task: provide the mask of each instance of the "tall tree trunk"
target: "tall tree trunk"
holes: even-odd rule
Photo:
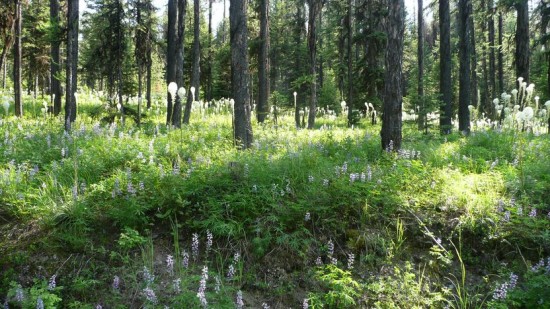
[[[440,60],[439,89],[442,102],[440,106],[440,130],[441,134],[447,134],[451,133],[452,125],[452,92],[451,69],[451,60],[450,27],[450,9],[449,0],[439,0],[439,14],[440,36]]]
[[[516,49],[515,51],[516,77],[523,77],[523,81],[529,84],[529,27],[528,4],[528,0],[518,0],[515,5],[517,12],[517,26],[515,38]]]
[[[494,5],[493,0],[487,0],[488,9],[487,7],[488,21],[488,32],[489,54],[489,88],[490,98],[498,97],[498,93],[496,89],[495,71],[496,73],[495,65],[496,61],[495,60],[495,35],[494,12]]]
[[[302,35],[301,37],[302,32],[301,28],[303,27],[302,10],[302,4],[299,0],[296,4],[297,5],[296,10],[296,15],[295,19],[297,24],[296,27],[298,30],[295,34],[295,46],[302,46]],[[301,128],[300,107],[301,104],[296,101],[296,95],[295,98],[295,116],[294,114],[296,128]],[[301,60],[296,57],[294,64],[295,64],[295,69],[299,67]],[[300,93],[301,97],[303,95]]]
[[[347,49],[346,51],[347,57],[348,89],[347,97],[348,115],[347,114],[348,122],[348,127],[351,127],[353,123],[353,77],[352,79],[353,72],[352,68],[353,64],[352,47],[353,32],[352,19],[352,1],[348,0],[347,4],[348,8],[346,25],[347,31]]]
[[[187,2],[186,0],[169,0],[168,7],[169,11],[168,16],[168,45],[168,53],[173,53],[167,57],[171,58],[171,62],[166,61],[169,66],[167,70],[168,83],[175,82],[178,87],[183,87],[184,82],[183,75],[184,46],[185,19]],[[181,123],[182,103],[182,99],[178,98],[169,98],[168,103],[169,112],[167,115],[167,124],[171,124],[180,128]],[[174,37],[169,37],[171,33]]]
[[[212,8],[213,0],[209,0],[208,23],[208,50],[207,73],[207,82],[206,97],[206,101],[210,102],[212,99],[212,49],[213,51],[212,44]]]
[[[22,79],[21,75],[22,59],[22,45],[21,41],[22,31],[22,20],[21,5],[22,5],[20,0],[15,0],[15,28],[14,61],[14,74],[15,114],[18,118],[23,116],[22,93]]]
[[[170,84],[172,82],[176,82],[177,55],[176,56],[178,25],[178,0],[168,0],[168,16],[167,39],[167,50],[166,61],[167,65],[166,70],[166,85]],[[175,101],[175,98],[172,98],[169,92],[167,92],[167,115],[166,124],[172,124],[173,105]]]
[[[51,57],[50,63],[51,83],[51,94],[53,98],[53,111],[54,115],[58,115],[61,111],[62,103],[62,96],[61,81],[59,80],[60,66],[60,41],[58,35],[55,35],[51,42],[51,47],[50,51]],[[53,27],[55,34],[61,35],[60,30],[59,4],[58,0],[50,0],[50,21]]]
[[[474,18],[471,12],[473,12],[472,4],[472,0],[470,0],[468,4],[469,8],[468,10],[469,12],[468,22],[469,26],[468,41],[469,46],[468,46],[470,62],[470,101],[469,105],[477,107],[480,100],[479,95],[479,91],[477,73],[477,56],[475,36]],[[483,69],[486,68],[484,55],[482,55],[483,65]],[[482,46],[482,50],[485,50],[484,46]],[[481,31],[484,33],[484,30]],[[484,100],[484,97],[481,98]]]
[[[231,67],[231,72],[232,90],[234,102],[234,132],[235,144],[241,149],[246,149],[252,147],[253,137],[251,122],[251,109],[249,95],[250,91],[249,86],[249,81],[248,42],[247,13],[247,8],[248,4],[247,0],[230,0],[230,23]]]
[[[423,11],[423,0],[418,0],[418,38],[417,42],[418,46],[417,50],[418,70],[418,86],[417,90],[418,100],[418,129],[423,131],[426,127],[426,112],[425,108],[423,76],[424,74],[424,38],[423,34],[424,30]]]
[[[486,44],[482,44],[481,47],[482,51],[481,55],[482,59],[482,86],[481,97],[480,101],[481,107],[479,110],[484,112],[486,116],[490,116],[492,109],[492,102],[490,90],[489,80],[489,76],[488,61],[487,62],[488,55],[487,48]],[[481,26],[482,42],[488,42],[486,39],[487,27],[487,23],[483,22],[482,21]],[[483,11],[486,7],[486,0],[482,0],[480,4],[480,10]],[[471,36],[475,38],[475,32],[472,27],[472,32]],[[482,15],[485,17],[488,17],[487,11],[486,14]]]
[[[402,136],[402,68],[403,48],[404,26],[405,12],[403,0],[388,0],[387,33],[387,45],[385,59],[385,80],[383,102],[382,129],[381,130],[381,145],[384,150],[396,151],[401,148]]]
[[[309,4],[308,34],[308,45],[310,65],[310,74],[312,78],[310,88],[311,89],[310,98],[308,121],[308,129],[313,129],[315,122],[315,118],[317,110],[317,63],[316,59],[317,49],[317,32],[316,27],[318,15],[322,4],[321,0],[308,0]]]
[[[269,53],[270,45],[269,22],[269,0],[260,0],[260,48],[258,60],[258,70],[259,80],[258,87],[259,87],[257,111],[257,119],[259,123],[263,123],[269,112],[269,101],[268,103],[270,92],[270,70]]]
[[[471,93],[470,71],[471,67],[470,60],[471,51],[469,42],[471,33],[469,21],[470,15],[470,0],[459,0],[459,61],[459,130],[465,134],[469,134],[470,128],[470,118],[468,106],[471,102],[470,91]]]
[[[193,100],[199,101],[200,67],[200,25],[199,21],[200,15],[200,5],[199,0],[194,0],[194,30],[193,53],[193,63],[191,79],[191,86],[195,88],[195,93],[194,98],[190,90],[188,93],[187,101],[185,107],[185,111],[183,121],[184,124],[189,124],[190,117]]]
[[[66,73],[66,84],[65,107],[65,131],[71,131],[71,124],[75,121],[77,109],[75,93],[77,89],[77,73],[78,51],[79,16],[79,0],[68,0],[67,25],[67,40]]]
[[[503,17],[501,12],[500,11],[498,18],[498,75],[499,93],[503,93],[505,91],[504,87],[504,83],[503,64],[504,63],[503,56]]]

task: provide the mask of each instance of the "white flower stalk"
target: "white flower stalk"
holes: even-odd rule
[[[184,87],[180,87],[177,92],[177,96],[183,101],[184,97],[185,97],[186,91]]]
[[[176,94],[178,89],[177,88],[177,84],[174,82],[170,82],[168,86],[168,92],[170,93],[172,100],[175,100]]]
[[[296,109],[297,105],[297,92],[295,91],[293,92],[294,100],[294,106]]]
[[[500,102],[498,98],[496,98],[493,100],[493,104],[496,106],[498,106]]]
[[[540,98],[539,96],[535,96],[535,111],[538,111],[539,107],[539,102]]]
[[[192,99],[193,103],[195,100],[195,87],[191,86],[193,87],[190,87],[190,90],[192,95]]]
[[[533,118],[534,114],[534,112],[533,108],[528,106],[529,107],[524,108],[523,112],[523,117],[525,121],[529,121]]]
[[[518,91],[517,89],[513,89],[511,92],[511,94],[512,94],[514,98],[514,102],[517,103],[518,99]]]

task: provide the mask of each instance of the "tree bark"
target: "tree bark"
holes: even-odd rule
[[[200,5],[199,0],[194,0],[194,30],[193,53],[193,63],[191,79],[191,86],[195,88],[195,94],[193,99],[192,91],[188,91],[188,95],[187,100],[185,107],[183,122],[185,124],[189,124],[192,104],[194,98],[195,101],[199,101],[200,72],[200,26],[199,22],[200,14]]]
[[[523,81],[529,84],[529,27],[528,4],[528,0],[518,0],[515,5],[517,12],[517,26],[515,38],[516,49],[515,54],[516,73],[516,77],[523,77]]]
[[[459,130],[465,134],[469,134],[470,128],[469,110],[468,107],[471,98],[470,95],[471,90],[470,71],[471,67],[470,60],[470,54],[471,54],[469,41],[471,32],[469,22],[471,6],[469,4],[470,0],[459,0],[459,70]]]
[[[352,47],[353,32],[352,21],[352,1],[348,0],[347,6],[348,4],[347,27],[347,54],[348,60],[347,58],[348,88],[347,101],[348,111],[348,127],[351,127],[353,123],[353,106],[354,108],[353,99],[353,79],[352,77],[353,73],[352,68],[353,64]]]
[[[452,60],[451,55],[450,32],[450,7],[449,0],[439,0],[439,14],[440,36],[440,60],[439,89],[442,101],[440,107],[440,130],[441,134],[450,134],[452,127],[452,92],[451,69]]]
[[[423,34],[424,30],[423,13],[423,0],[418,0],[418,43],[417,53],[418,69],[418,86],[417,90],[418,100],[418,129],[423,131],[426,127],[426,113],[424,101],[424,87],[423,83],[424,67],[424,38]]]
[[[382,118],[381,141],[382,149],[390,151],[397,151],[400,149],[402,140],[402,67],[403,49],[404,23],[405,13],[403,0],[388,0],[387,33],[387,45],[385,59],[385,80],[383,102],[383,113]]]
[[[310,67],[311,82],[310,89],[311,89],[310,98],[308,121],[308,129],[313,129],[315,123],[315,119],[317,108],[317,73],[316,69],[317,63],[316,59],[317,57],[317,32],[316,27],[318,15],[322,4],[321,0],[308,0],[309,6],[308,33],[308,44]]]
[[[475,34],[474,19],[471,12],[473,12],[472,4],[472,0],[470,0],[468,4],[469,8],[468,7],[469,14],[468,21],[469,25],[468,34],[468,46],[470,62],[470,101],[469,105],[477,107],[480,100],[479,95],[479,85],[477,75],[477,52],[476,47]],[[485,71],[486,65],[485,60],[484,53],[482,53],[482,64],[484,72],[484,76],[486,76]],[[483,45],[481,50],[485,51],[485,47]],[[485,31],[483,26],[482,33],[486,32]],[[485,100],[485,98],[483,95],[481,100]],[[482,106],[486,103],[483,101]]]
[[[168,64],[167,72],[167,83],[174,82],[177,84],[178,88],[183,86],[183,80],[184,42],[185,20],[187,1],[185,0],[169,0],[168,7],[169,11],[168,16],[168,53],[171,54],[167,56],[172,61],[166,63]],[[168,93],[168,103],[167,124],[171,124],[179,128],[181,124],[182,104],[181,106],[182,99],[169,98],[171,97]]]
[[[213,51],[212,44],[212,8],[213,0],[209,0],[208,27],[208,50],[207,73],[207,82],[206,97],[206,101],[210,102],[212,99],[212,49]]]
[[[241,149],[247,149],[252,146],[253,136],[251,122],[251,110],[249,94],[250,93],[249,84],[248,39],[247,16],[247,8],[248,4],[247,0],[230,0],[230,36],[231,58],[231,72],[232,90],[234,102],[234,132],[235,144]]]
[[[66,84],[65,107],[65,130],[70,132],[72,123],[76,120],[76,100],[75,93],[77,89],[77,73],[78,51],[79,16],[79,0],[68,0],[67,25],[67,42],[66,73]]]
[[[62,103],[62,98],[61,81],[59,80],[60,64],[60,40],[58,36],[61,35],[60,31],[59,0],[50,0],[50,21],[54,30],[55,35],[51,42],[51,47],[50,52],[51,56],[50,65],[50,72],[51,74],[50,79],[51,93],[53,101],[53,111],[54,115],[58,115],[61,111]]]
[[[503,56],[503,18],[502,13],[499,13],[498,22],[498,75],[499,93],[503,93],[505,91],[504,87],[504,83],[503,64],[504,63]]]
[[[489,88],[490,98],[498,97],[498,93],[496,89],[495,71],[496,73],[495,65],[496,61],[495,60],[495,35],[494,12],[494,5],[493,0],[488,0],[487,4],[488,6],[487,10],[488,18],[488,32],[489,54]]]
[[[15,102],[14,100],[15,108],[15,114],[18,118],[23,116],[22,93],[22,80],[21,73],[22,61],[22,44],[21,40],[22,32],[22,20],[21,5],[22,5],[20,0],[15,0],[15,28],[14,59],[14,88]]]
[[[168,0],[168,15],[167,38],[167,50],[166,61],[167,65],[166,70],[166,84],[168,85],[172,82],[176,82],[176,72],[177,60],[176,51],[177,43],[178,21],[178,0]],[[169,92],[167,92],[167,115],[166,124],[172,124],[173,105],[176,98],[172,98]]]
[[[259,89],[257,111],[257,119],[259,123],[263,123],[269,112],[270,79],[270,63],[269,56],[270,44],[269,21],[269,0],[260,0],[260,48],[258,60],[259,81],[258,85]]]

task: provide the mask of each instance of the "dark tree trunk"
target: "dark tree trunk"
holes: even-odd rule
[[[18,118],[23,116],[22,93],[22,79],[21,75],[22,59],[22,45],[21,41],[22,31],[22,20],[21,5],[22,5],[20,0],[15,0],[15,30],[14,37],[15,35],[14,52],[14,88],[15,102],[14,100],[15,108],[15,114]]]
[[[231,60],[231,72],[232,90],[234,101],[234,132],[235,144],[241,149],[246,149],[252,147],[253,137],[251,122],[251,114],[249,80],[248,43],[247,12],[247,8],[248,4],[247,0],[230,0],[230,30]]]
[[[207,82],[206,97],[206,101],[210,102],[212,99],[212,43],[212,5],[214,0],[209,0],[208,23],[208,50],[207,73]]]
[[[529,27],[528,4],[528,0],[518,0],[515,5],[517,12],[517,26],[515,38],[516,49],[515,54],[516,73],[517,77],[523,77],[523,81],[529,84]]]
[[[489,77],[488,75],[489,83],[489,88],[490,98],[495,98],[499,94],[496,89],[495,71],[496,73],[495,49],[495,36],[494,13],[494,7],[493,0],[488,0],[488,6],[487,10],[488,18],[488,32],[489,54]]]
[[[442,101],[440,107],[440,130],[441,134],[447,134],[451,133],[452,125],[452,93],[451,70],[452,59],[451,58],[450,29],[450,9],[449,0],[439,0],[439,14],[440,36],[440,70],[439,81],[440,79],[439,89]]]
[[[170,72],[172,79],[168,80],[168,83],[175,82],[178,87],[183,87],[183,70],[184,48],[185,19],[187,2],[186,0],[172,0],[178,2],[171,5],[170,2],[168,7],[176,11],[173,18],[175,19],[173,26],[170,20],[170,11],[169,14],[169,21],[168,23],[174,36],[173,38],[173,47],[169,47],[169,51],[173,52],[173,66],[168,72],[167,68],[167,77]],[[170,100],[173,100],[172,110],[171,111],[170,118],[167,117],[167,124],[171,124],[177,127],[181,127],[182,104],[181,106],[182,99],[175,100],[173,98],[168,100],[170,106]],[[169,44],[172,38],[168,38],[168,42]]]
[[[62,94],[61,87],[61,83],[59,79],[60,65],[60,41],[58,35],[54,35],[54,36],[51,42],[51,46],[50,53],[51,51],[50,70],[51,75],[50,78],[51,93],[53,101],[53,109],[54,115],[58,115],[61,112],[62,102],[61,98]],[[54,33],[61,35],[60,31],[59,4],[58,0],[50,0],[50,20],[54,28]]]
[[[471,13],[473,11],[472,6],[472,0],[469,0],[468,6],[470,14],[468,20],[469,25],[468,42],[469,46],[468,46],[470,62],[470,95],[471,93],[469,105],[476,107],[478,106],[479,98],[478,93],[477,62],[477,55],[475,37],[474,19]],[[485,62],[485,58],[483,58],[483,70],[486,67]],[[482,45],[482,51],[484,48]],[[481,31],[484,33],[484,30]]]
[[[503,18],[502,13],[499,13],[498,22],[498,75],[499,93],[503,93],[505,91],[504,86],[503,61],[504,63],[503,56]]]
[[[183,122],[185,124],[189,124],[192,104],[193,100],[199,101],[200,72],[200,26],[199,22],[200,14],[200,5],[199,0],[194,0],[194,30],[193,53],[193,63],[191,79],[191,86],[195,88],[195,94],[193,99],[191,91],[188,92],[187,102],[186,102],[184,115]]]
[[[352,47],[353,34],[352,29],[353,29],[352,22],[352,1],[348,0],[347,6],[348,4],[347,27],[347,58],[348,88],[347,98],[348,114],[348,127],[351,127],[353,123],[353,76],[352,78],[353,72],[352,68],[353,64]]]
[[[317,55],[317,32],[316,27],[318,15],[321,8],[322,4],[321,0],[308,0],[309,4],[308,34],[308,44],[310,67],[310,74],[312,78],[310,88],[311,89],[310,98],[308,121],[308,129],[313,129],[315,122],[315,118],[317,110]]]
[[[471,33],[469,25],[470,11],[471,6],[469,4],[471,0],[459,0],[459,47],[459,116],[459,130],[465,134],[469,134],[470,128],[470,118],[468,106],[471,102],[470,91],[471,93],[470,71],[471,67],[470,62],[470,56],[471,54],[469,41]]]
[[[258,71],[259,79],[258,88],[259,92],[258,94],[257,117],[258,123],[263,123],[269,112],[270,79],[270,70],[269,53],[270,45],[269,22],[269,0],[260,0],[260,48],[258,60]]]
[[[302,6],[299,4],[302,2],[297,2],[296,12],[296,16],[295,18],[297,23],[296,27],[298,30],[295,34],[295,46],[301,46],[302,42],[302,32],[301,28],[303,27],[302,10]],[[296,100],[296,96],[295,99],[295,122],[296,128],[301,128],[300,107],[301,103],[300,105]],[[296,57],[295,62],[295,68],[298,68],[300,64],[301,60]]]
[[[418,43],[417,53],[418,67],[418,86],[417,90],[418,100],[418,129],[423,131],[426,127],[426,113],[424,101],[424,87],[423,83],[424,67],[424,38],[423,34],[424,30],[423,13],[423,0],[418,0]]]
[[[72,123],[76,120],[76,100],[75,93],[77,89],[77,74],[78,52],[79,15],[79,0],[68,0],[67,25],[67,42],[66,73],[66,83],[65,106],[65,130],[70,132]]]
[[[168,16],[167,39],[167,50],[166,61],[167,65],[166,70],[166,84],[168,85],[172,82],[176,82],[176,73],[177,59],[176,50],[177,46],[178,18],[178,0],[168,0]],[[167,116],[166,123],[171,125],[172,121],[174,97],[173,99],[168,91],[167,93]]]
[[[486,43],[481,45],[482,53],[481,51],[482,63],[482,81],[481,96],[480,101],[481,107],[479,110],[484,112],[487,116],[491,115],[492,105],[491,94],[490,92],[488,63],[487,59],[488,55]],[[486,42],[487,24],[484,22],[481,23],[482,42]],[[482,0],[480,4],[480,10],[484,10],[486,7],[486,0]],[[471,36],[475,42],[475,32],[472,26],[472,32]],[[473,78],[471,83],[474,83]],[[470,18],[473,19],[473,17]]]
[[[388,0],[387,33],[387,45],[385,59],[385,80],[383,102],[383,113],[382,118],[381,141],[382,149],[392,151],[400,150],[402,138],[402,69],[403,47],[405,8],[403,0]]]

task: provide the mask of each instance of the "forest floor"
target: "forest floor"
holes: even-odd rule
[[[165,127],[162,107],[153,107],[138,128],[129,117],[122,121],[119,111],[102,108],[92,97],[79,96],[79,118],[70,134],[64,133],[61,119],[30,112],[24,119],[3,116],[0,123],[0,301],[10,308],[87,308],[435,308],[550,308],[550,140],[548,135],[507,129],[476,128],[467,138],[456,133],[441,137],[434,127],[427,135],[417,131],[414,124],[404,124],[402,151],[388,154],[380,148],[379,126],[362,119],[354,128],[347,128],[343,117],[320,116],[315,130],[296,130],[292,115],[280,115],[277,127],[270,121],[264,125],[254,124],[255,141],[252,150],[237,151],[232,143],[231,115],[223,105],[193,113],[190,125],[178,129]],[[104,117],[116,120],[113,125],[100,121]]]

